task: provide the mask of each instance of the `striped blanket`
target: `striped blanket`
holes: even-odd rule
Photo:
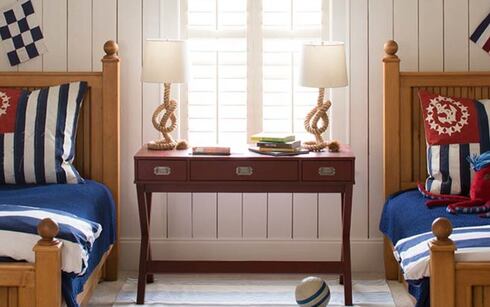
[[[400,263],[406,280],[418,280],[424,277],[430,277],[429,262],[429,249],[428,244],[434,237],[431,231],[421,234],[412,236],[398,241],[395,247],[394,253],[396,258]],[[475,226],[454,228],[450,238],[455,242],[457,249],[455,255],[456,261],[490,261],[490,224],[483,226]]]
[[[34,263],[35,255],[32,249],[40,238],[37,232],[37,226],[42,219],[46,218],[50,218],[58,223],[59,229],[58,239],[63,242],[62,263],[62,270],[68,273],[74,273],[79,275],[83,275],[88,265],[89,254],[92,248],[94,241],[98,238],[102,231],[101,225],[60,210],[43,209],[32,207],[13,205],[0,205],[0,256],[7,257],[17,260],[23,260]]]

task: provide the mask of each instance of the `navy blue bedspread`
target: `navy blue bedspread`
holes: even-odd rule
[[[115,240],[115,205],[110,191],[104,185],[87,179],[85,184],[60,184],[38,185],[0,185],[0,204],[7,204],[33,206],[43,208],[55,209],[65,211],[97,223],[101,224],[103,229],[101,235],[95,242],[89,258],[88,268],[85,274],[81,276],[71,273],[62,272],[62,293],[68,307],[78,306],[76,299],[77,294],[83,291],[83,287],[86,281],[110,246]]]
[[[490,219],[481,218],[476,215],[465,214],[454,215],[446,212],[445,207],[438,207],[430,209],[425,205],[426,198],[424,198],[418,190],[408,190],[392,195],[385,204],[381,218],[380,225],[380,229],[391,241],[394,245],[401,239],[425,232],[431,231],[432,222],[439,217],[447,217],[452,223],[453,227],[458,227],[488,225],[490,224]],[[425,307],[429,306],[429,279],[425,278],[417,281],[409,281],[409,292],[417,299],[417,303],[416,307]]]

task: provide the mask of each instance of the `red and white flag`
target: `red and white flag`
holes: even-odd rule
[[[481,47],[488,53],[490,53],[490,12],[485,19],[482,22],[476,29],[473,33],[470,38],[471,40],[472,41]]]

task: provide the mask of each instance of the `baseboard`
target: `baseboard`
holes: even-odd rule
[[[224,261],[338,261],[340,257],[340,241],[307,240],[188,240],[153,239],[151,245],[154,260],[163,260],[174,261],[178,260],[191,261],[209,261],[213,260]],[[383,272],[383,240],[355,240],[351,241],[352,268],[353,272]],[[122,270],[137,270],[139,255],[139,239],[121,239],[120,244],[120,264]]]

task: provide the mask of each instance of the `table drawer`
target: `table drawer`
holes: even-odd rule
[[[190,176],[192,181],[294,181],[298,180],[298,161],[233,161],[191,161],[191,172]]]
[[[302,163],[302,181],[353,181],[353,161],[306,161]]]
[[[187,177],[187,161],[173,161],[154,159],[156,160],[139,160],[137,170],[137,180],[166,181],[185,181]]]

